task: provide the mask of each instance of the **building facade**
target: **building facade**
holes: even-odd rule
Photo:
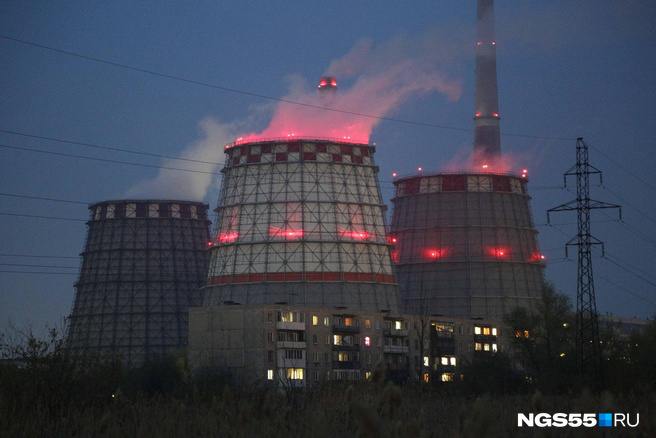
[[[426,381],[450,382],[461,378],[460,366],[475,354],[493,354],[504,348],[500,325],[487,321],[477,321],[438,317],[424,318],[419,316],[395,315],[388,312],[352,312],[347,309],[320,307],[311,308],[282,305],[230,305],[194,308],[190,310],[190,332],[189,359],[191,367],[198,372],[203,369],[223,371],[235,380],[248,384],[265,384],[292,387],[311,387],[327,381],[364,381],[373,379],[376,374],[392,380],[420,379]]]

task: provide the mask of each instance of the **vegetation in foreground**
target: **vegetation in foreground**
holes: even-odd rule
[[[506,324],[519,334],[513,338],[515,353],[512,360],[503,354],[477,356],[461,368],[464,379],[444,384],[408,382],[397,384],[387,381],[382,372],[370,382],[348,384],[335,382],[313,390],[238,387],[222,376],[210,373],[191,375],[183,358],[170,358],[129,371],[117,363],[95,362],[73,364],[62,354],[60,334],[53,329],[48,339],[39,339],[29,333],[18,336],[0,335],[0,353],[4,359],[0,364],[0,436],[128,436],[331,437],[482,437],[533,436],[537,430],[516,428],[517,412],[623,412],[640,414],[640,427],[635,430],[624,430],[625,436],[656,436],[656,322],[628,338],[618,338],[610,329],[603,332],[605,375],[604,386],[590,392],[576,373],[572,350],[571,309],[567,300],[547,288],[540,308],[534,313],[517,310],[508,316]],[[564,436],[583,432],[575,428],[539,431],[546,436]]]

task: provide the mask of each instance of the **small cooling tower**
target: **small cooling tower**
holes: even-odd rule
[[[186,346],[188,329],[188,307],[201,304],[201,295],[199,288],[205,283],[208,263],[209,222],[207,216],[208,205],[195,202],[168,200],[120,200],[100,202],[89,207],[91,213],[79,280],[75,285],[76,295],[69,321],[66,347],[71,356],[119,357],[125,364],[138,365],[165,355],[174,354]]]

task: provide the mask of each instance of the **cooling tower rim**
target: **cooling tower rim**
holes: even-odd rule
[[[128,204],[133,203],[138,204],[142,204],[146,203],[151,204],[180,204],[189,205],[202,206],[209,209],[209,204],[199,201],[172,199],[145,198],[141,199],[129,198],[124,199],[114,199],[99,201],[88,204],[88,209],[92,209],[99,206],[111,204]]]
[[[304,142],[325,143],[341,144],[345,145],[362,146],[366,146],[370,148],[375,148],[375,142],[367,143],[369,142],[357,142],[349,139],[325,137],[307,136],[296,136],[292,137],[278,137],[264,138],[252,140],[240,140],[238,139],[223,146],[225,151],[238,146],[265,144],[279,144],[284,143],[284,144]]]
[[[524,182],[528,182],[528,177],[510,172],[481,172],[461,171],[447,172],[434,172],[409,175],[396,177],[393,181],[395,185],[399,183],[415,179],[427,177],[448,176],[493,176],[491,177],[497,176],[513,178]]]

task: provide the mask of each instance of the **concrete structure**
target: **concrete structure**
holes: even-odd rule
[[[391,230],[396,247],[393,252],[404,312],[423,314],[441,313],[457,317],[478,317],[498,319],[517,306],[531,307],[540,295],[544,283],[543,255],[538,251],[537,236],[530,210],[526,169],[516,175],[502,173],[499,120],[496,63],[496,43],[494,36],[493,0],[478,0],[475,85],[476,95],[474,122],[474,138],[472,162],[460,173],[421,174],[397,179]]]
[[[538,249],[537,235],[531,215],[525,178],[509,175],[468,173],[423,175],[397,179],[394,183],[396,190],[391,228],[394,246],[393,253],[404,312],[418,314],[442,314],[463,318],[478,317],[498,319],[517,306],[530,307],[540,296],[543,285],[543,258]]]
[[[461,378],[460,366],[474,354],[492,354],[506,348],[498,324],[487,321],[477,321],[438,317],[402,316],[384,312],[365,312],[323,307],[312,308],[281,305],[231,305],[196,308],[190,310],[190,335],[189,354],[190,366],[198,372],[203,369],[221,370],[237,381],[246,384],[266,383],[288,387],[307,387],[327,381],[358,381],[372,379],[375,373],[383,374],[388,378],[403,380],[410,378],[448,382]]]
[[[227,156],[217,212],[217,223],[205,296],[205,305],[283,303],[308,306],[342,306],[354,309],[372,311],[387,310],[397,312],[398,289],[392,270],[384,220],[385,207],[382,201],[377,176],[378,170],[373,161],[375,146],[336,140],[291,138],[229,144],[225,150]]]
[[[69,320],[65,347],[71,355],[117,357],[130,365],[138,365],[166,354],[183,353],[188,337],[188,307],[201,305],[200,287],[206,282],[208,260],[209,222],[207,218],[207,205],[195,202],[168,200],[119,200],[102,202],[89,206],[90,217],[79,280],[75,285],[76,291],[74,304]]]
[[[475,101],[474,124],[474,161],[477,166],[488,165],[492,167],[501,154],[500,139],[500,120],[496,63],[496,47],[493,4],[493,0],[477,0],[477,38],[475,50]]]

